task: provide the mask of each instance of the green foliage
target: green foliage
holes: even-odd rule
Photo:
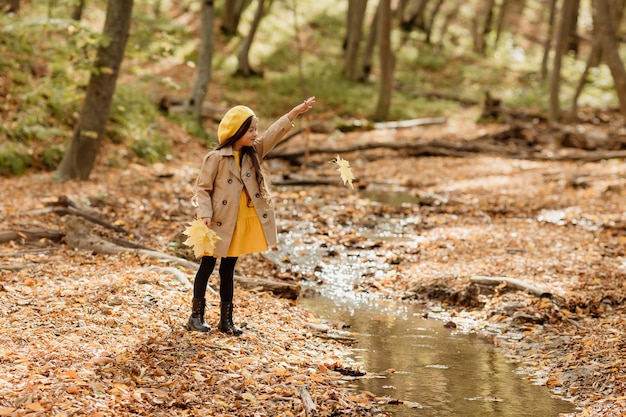
[[[162,161],[166,158],[170,146],[161,136],[143,136],[142,137],[138,137],[133,140],[131,147],[136,156],[150,163]]]
[[[64,147],[57,145],[53,145],[46,148],[41,155],[41,160],[46,169],[51,171],[56,169],[62,159],[63,155],[65,151]]]
[[[81,23],[67,18],[75,6],[75,0],[59,0],[54,2],[33,2],[22,8],[19,20],[0,13],[0,138],[4,142],[2,150],[2,173],[19,172],[27,167],[54,169],[60,160],[77,120],[90,75],[99,70],[92,65],[98,49],[108,41],[99,34],[106,11],[106,1],[88,3]],[[372,72],[365,81],[348,81],[343,75],[343,41],[347,3],[334,0],[317,0],[313,2],[272,3],[257,32],[249,55],[252,68],[263,72],[263,78],[234,77],[242,35],[223,38],[217,30],[213,59],[213,71],[207,99],[225,107],[240,103],[253,107],[265,123],[283,114],[299,101],[310,95],[317,96],[316,112],[306,116],[321,119],[367,119],[374,110],[378,96],[378,54],[374,52]],[[473,38],[466,23],[451,20],[444,39],[438,39],[440,30],[433,31],[432,43],[427,43],[423,31],[394,32],[395,78],[390,120],[449,115],[460,110],[459,99],[480,103],[487,91],[511,108],[523,108],[546,113],[549,94],[547,80],[540,80],[539,70],[543,51],[540,43],[519,34],[503,32],[495,48],[495,32],[486,37],[486,55],[473,53]],[[171,143],[161,127],[163,118],[149,94],[188,94],[194,78],[172,72],[155,74],[155,67],[167,60],[179,63],[197,60],[197,22],[199,3],[187,0],[176,5],[178,13],[187,13],[197,21],[190,25],[186,19],[172,19],[165,7],[158,14],[155,9],[161,2],[148,0],[135,3],[130,37],[126,49],[126,60],[118,81],[107,128],[107,138],[115,144],[126,146],[129,151],[110,156],[109,165],[122,167],[125,162],[119,155],[131,155],[151,163],[167,158]],[[605,65],[592,69],[579,103],[604,107],[616,103],[615,87]],[[584,69],[583,57],[568,56],[563,63],[562,101],[567,104]],[[215,141],[212,132],[189,115],[176,114],[167,117],[211,146]],[[255,8],[249,6],[241,19],[240,34],[247,33]],[[472,21],[473,8],[460,6],[458,19]],[[364,34],[372,26],[375,4],[368,7]],[[218,2],[215,8],[218,27],[222,5]],[[16,164],[7,163],[7,155],[15,155]],[[431,93],[437,93],[441,98],[433,100]]]
[[[158,122],[160,115],[155,105],[145,93],[140,90],[140,86],[122,84],[118,84],[111,108],[110,118],[111,122],[107,131],[109,139],[115,143],[123,143],[128,140],[129,145],[135,155],[149,163],[161,161],[166,158],[171,145],[169,141],[161,132]]]
[[[0,146],[0,175],[6,176],[15,175],[21,175],[25,173],[27,168],[32,164],[32,157],[28,154],[28,150],[24,145],[9,143],[2,143]]]
[[[155,15],[148,2],[144,2],[136,5],[134,11],[132,24],[133,28],[126,49],[126,55],[140,62],[156,62],[174,56],[186,39],[187,35],[187,28],[180,25],[174,20],[170,18],[165,14]]]
[[[207,133],[204,127],[196,120],[194,116],[190,115],[182,114],[173,114],[169,116],[169,119],[175,122],[179,125],[182,126],[185,131],[191,135],[197,137],[207,144],[211,144],[211,137]]]

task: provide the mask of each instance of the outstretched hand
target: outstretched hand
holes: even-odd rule
[[[312,108],[312,107],[315,102],[315,97],[313,96],[306,99],[304,102],[299,104],[292,109],[288,114],[289,119],[293,121],[296,117]]]

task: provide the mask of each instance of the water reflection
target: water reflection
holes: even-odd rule
[[[350,297],[344,299],[323,295],[299,300],[299,304],[324,318],[348,324],[358,340],[353,360],[374,377],[361,378],[351,382],[357,391],[367,390],[378,396],[386,396],[408,402],[404,405],[387,406],[394,416],[410,416],[555,417],[562,413],[575,411],[570,403],[552,397],[546,388],[534,385],[523,377],[515,373],[515,365],[510,363],[492,346],[474,335],[458,334],[444,327],[441,321],[421,318],[423,313],[415,306],[379,300],[369,300]]]

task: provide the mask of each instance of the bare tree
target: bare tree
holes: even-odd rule
[[[57,175],[62,179],[77,179],[84,180],[88,179],[94,165],[104,135],[110,112],[110,108],[120,68],[128,38],[133,4],[133,0],[109,0],[103,32],[103,41],[98,50],[95,65],[96,71],[91,75],[79,119],[75,129],[70,147],[64,155],[57,170]]]
[[[596,22],[594,25],[594,35],[592,41],[591,50],[589,53],[584,71],[579,80],[572,102],[572,106],[569,114],[574,117],[577,111],[578,104],[578,100],[586,83],[588,82],[588,76],[591,69],[599,64],[599,60],[602,58],[603,43],[603,39],[596,16]],[[618,28],[624,12],[625,2],[624,0],[617,0],[611,6],[613,28]]]
[[[548,119],[550,123],[557,123],[560,117],[560,86],[561,80],[562,52],[566,50],[567,40],[570,33],[569,25],[571,24],[575,6],[578,0],[564,0],[562,5],[560,23],[555,48],[553,69],[551,77],[550,88],[549,110]]]
[[[519,29],[520,16],[521,18],[524,14],[524,9],[526,6],[526,0],[503,0],[499,8],[500,12],[497,20],[496,31],[496,37],[493,45],[493,49],[497,48],[503,32],[505,30],[509,30],[516,33]]]
[[[401,19],[401,26],[403,30],[410,31],[415,28],[424,29],[425,27],[425,22],[424,15],[428,0],[412,0],[406,5],[406,9],[402,10]]]
[[[622,115],[626,116],[626,72],[619,54],[619,46],[616,39],[616,32],[614,28],[614,24],[611,18],[611,13],[612,9],[609,0],[596,0],[593,2],[595,10],[595,23],[599,30],[603,45],[603,57],[611,71],[620,105],[620,111]]]
[[[211,78],[212,70],[212,62],[214,43],[214,32],[213,28],[214,20],[214,0],[203,0],[201,7],[200,49],[198,57],[198,68],[195,83],[189,101],[194,116],[199,123],[201,123],[202,117],[202,107]]]
[[[379,17],[380,3],[379,3],[374,14],[371,25],[369,25],[370,30],[368,36],[364,52],[363,53],[363,59],[362,63],[360,81],[366,81],[370,75],[373,63],[374,50],[375,48],[378,36],[378,23]]]
[[[15,13],[19,11],[20,7],[20,0],[0,0],[0,12],[10,12]]]
[[[568,25],[568,31],[567,38],[565,46],[563,53],[574,52],[575,55],[578,55],[579,45],[579,38],[577,30],[580,5],[580,0],[574,0],[574,4],[572,6],[572,12],[570,16],[571,20]]]
[[[249,54],[253,40],[261,20],[264,14],[264,0],[258,0],[257,7],[254,17],[249,30],[241,45],[238,55],[238,64],[236,72],[237,75],[246,76],[246,77],[260,75],[262,74],[253,70],[250,65],[249,60]]]
[[[431,11],[428,19],[426,22],[425,26],[426,42],[430,45],[432,37],[432,32],[436,18],[439,12],[442,8],[443,2],[445,0],[438,0],[434,6]]]
[[[547,80],[548,70],[548,65],[549,55],[551,48],[554,30],[554,26],[556,13],[556,4],[557,0],[550,0],[549,11],[549,16],[548,25],[545,42],[544,43],[543,55],[542,60],[540,74],[543,81]]]
[[[358,59],[360,50],[363,23],[368,0],[349,0],[348,6],[344,56],[344,74],[348,79],[355,80],[359,79],[361,75],[359,71]]]
[[[86,0],[79,0],[74,3],[74,5],[71,18],[76,21],[80,21],[82,18],[83,13],[85,6]]]
[[[391,29],[392,23],[391,0],[380,0],[379,21],[378,19],[379,29],[379,51],[380,71],[379,92],[377,105],[373,115],[373,120],[386,120],[389,114],[390,107],[393,88],[394,66],[394,58],[391,43]]]
[[[482,0],[477,3],[477,7],[475,19],[473,20],[472,31],[474,35],[474,49],[476,53],[483,54],[486,52],[486,37],[491,32],[492,28],[495,3],[495,0]]]
[[[223,13],[222,22],[220,28],[223,34],[230,36],[236,35],[241,16],[243,12],[247,6],[250,0],[226,0],[224,3],[224,9]]]

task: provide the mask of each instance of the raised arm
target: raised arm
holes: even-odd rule
[[[292,121],[300,115],[311,109],[313,105],[315,102],[315,97],[313,96],[308,98],[307,99],[303,101],[305,102],[299,104],[292,109],[287,113],[288,116],[290,121]]]

